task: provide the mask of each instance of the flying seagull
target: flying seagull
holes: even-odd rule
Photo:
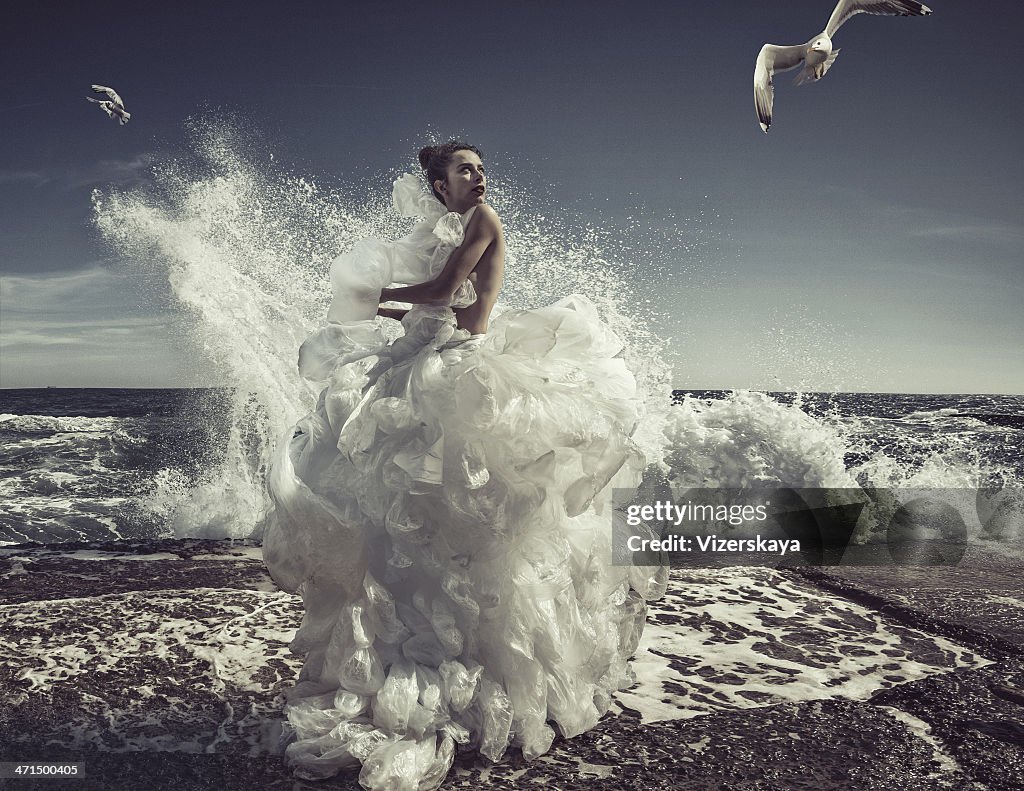
[[[109,98],[109,100],[101,100],[90,97],[86,97],[88,101],[98,104],[111,118],[118,117],[120,125],[124,125],[129,121],[131,114],[126,111],[122,101],[118,94],[111,88],[100,85],[94,84],[92,86],[93,91],[99,93],[105,93]]]
[[[782,46],[771,44],[765,44],[758,55],[753,76],[754,101],[761,128],[766,134],[772,122],[773,94],[773,74],[804,66],[796,80],[796,84],[819,80],[824,76],[841,50],[832,48],[832,38],[845,21],[859,13],[900,16],[922,16],[931,14],[931,8],[913,0],[839,0],[823,32],[802,45]]]

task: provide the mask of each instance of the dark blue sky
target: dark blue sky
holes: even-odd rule
[[[0,276],[0,385],[170,385],[202,381],[163,330],[175,306],[148,304],[117,286],[117,269],[90,222],[90,191],[143,180],[154,153],[176,145],[187,117],[217,109],[247,118],[298,170],[341,178],[383,173],[406,163],[429,129],[462,133],[485,151],[497,179],[502,167],[530,180],[577,213],[606,222],[637,213],[656,230],[680,218],[714,236],[714,246],[680,245],[677,278],[635,267],[638,288],[676,317],[659,327],[681,349],[680,387],[821,387],[928,392],[1024,392],[1022,116],[1019,81],[1021,6],[1017,2],[934,3],[931,18],[854,17],[834,37],[842,53],[822,83],[796,88],[789,73],[776,78],[775,122],[768,136],[758,130],[751,90],[754,61],[762,43],[801,44],[822,29],[833,7],[825,2],[612,2],[590,1],[450,5],[402,3],[187,3],[166,7],[130,3],[24,3],[9,21],[2,61],[8,87],[6,110],[0,118]],[[83,100],[92,81],[116,87],[134,118],[122,129]]]

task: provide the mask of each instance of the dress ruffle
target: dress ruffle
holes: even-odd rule
[[[664,592],[665,570],[611,566],[612,488],[635,488],[645,462],[630,437],[641,415],[636,383],[620,355],[621,343],[584,297],[571,296],[541,309],[506,312],[494,319],[486,337],[458,329],[451,308],[415,306],[403,320],[405,334],[388,346],[373,322],[333,323],[304,343],[300,363],[304,376],[327,383],[315,411],[302,420],[271,468],[270,488],[277,507],[265,530],[264,553],[269,570],[283,589],[301,591],[307,611],[292,647],[307,656],[298,684],[287,696],[286,757],[301,778],[323,778],[361,763],[360,782],[369,789],[429,789],[441,784],[458,744],[469,745],[494,762],[512,745],[530,759],[548,751],[556,731],[571,738],[593,727],[610,706],[611,693],[633,682],[627,661],[640,639],[647,600]],[[396,185],[396,206],[401,212],[424,208]],[[443,250],[455,238],[431,234]]]

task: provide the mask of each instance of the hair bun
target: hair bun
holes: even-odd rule
[[[430,145],[421,149],[419,153],[418,158],[422,168],[427,170],[430,158],[435,154],[436,149]]]

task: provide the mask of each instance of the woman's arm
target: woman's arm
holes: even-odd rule
[[[411,286],[382,289],[380,302],[396,301],[417,304],[429,304],[448,305],[461,284],[465,281],[484,255],[488,248],[501,235],[501,225],[496,213],[489,205],[481,204],[477,208],[467,227],[463,243],[452,253],[440,274],[433,280]]]
[[[401,321],[409,309],[395,308],[379,307],[376,314],[383,317]]]

